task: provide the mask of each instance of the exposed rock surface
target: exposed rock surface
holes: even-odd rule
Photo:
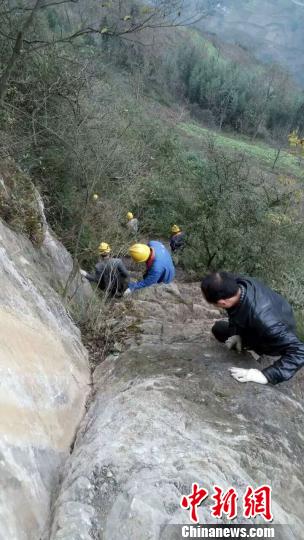
[[[86,350],[82,345],[80,333],[68,315],[57,291],[62,290],[72,267],[71,257],[59,242],[55,240],[45,224],[45,239],[41,248],[35,248],[27,238],[12,231],[0,221],[0,267],[1,277],[0,300],[0,317],[1,333],[0,356],[1,381],[0,390],[0,482],[1,486],[0,501],[0,540],[38,540],[47,527],[50,514],[51,497],[58,486],[59,472],[69,453],[77,428],[85,410],[85,403],[90,387],[90,377]],[[80,283],[70,291],[79,302],[79,309],[83,306],[91,291]]]
[[[178,289],[175,285],[154,287],[140,293],[128,303],[126,322],[129,326],[129,333],[122,352],[109,357],[96,368],[94,375],[94,398],[79,430],[73,453],[66,463],[61,491],[55,504],[51,540],[149,540],[182,538],[170,524],[189,523],[188,513],[179,507],[181,495],[190,493],[192,481],[210,490],[216,484],[226,489],[234,485],[241,498],[248,485],[256,487],[268,482],[273,490],[274,523],[288,524],[291,528],[284,539],[297,540],[303,538],[304,507],[303,428],[303,373],[287,384],[275,387],[250,384],[242,385],[230,378],[227,368],[233,365],[256,366],[254,361],[245,356],[229,353],[210,336],[210,327],[219,314],[202,302],[198,284],[180,284]],[[201,523],[211,522],[208,503],[199,509]],[[239,512],[238,522],[245,522]]]

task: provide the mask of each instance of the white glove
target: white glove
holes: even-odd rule
[[[80,272],[81,276],[86,277],[87,277],[87,272],[85,270],[81,269],[80,268]]]
[[[236,349],[238,353],[242,351],[242,344],[241,337],[238,335],[234,335],[227,339],[225,342],[226,347],[230,350],[232,349]]]
[[[233,367],[229,369],[229,370],[232,377],[239,382],[254,382],[260,384],[267,384],[268,382],[266,378],[263,373],[259,370],[255,369],[246,369],[234,367]]]
[[[127,288],[123,295],[124,297],[128,296],[132,294],[132,292],[130,288]]]

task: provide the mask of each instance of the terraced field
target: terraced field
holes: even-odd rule
[[[304,156],[298,153],[294,154],[288,148],[286,143],[286,149],[281,149],[278,156],[278,148],[274,148],[266,144],[259,142],[253,142],[248,139],[225,134],[207,129],[193,123],[186,123],[182,122],[177,125],[177,130],[179,134],[192,149],[202,150],[203,154],[209,140],[213,140],[217,146],[227,153],[235,152],[246,155],[252,163],[263,169],[270,170],[276,173],[280,173],[288,175],[304,180]]]

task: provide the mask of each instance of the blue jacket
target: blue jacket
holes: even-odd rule
[[[133,291],[139,289],[147,287],[155,284],[162,283],[168,283],[172,282],[175,276],[175,270],[173,262],[171,257],[169,253],[165,247],[161,242],[155,241],[151,241],[147,244],[154,250],[155,257],[151,266],[144,275],[142,280],[138,282],[134,283],[129,283],[128,287]]]

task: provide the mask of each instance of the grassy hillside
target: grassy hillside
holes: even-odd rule
[[[188,122],[180,122],[176,128],[189,148],[198,149],[203,149],[206,144],[210,139],[214,139],[217,145],[224,153],[229,154],[235,152],[245,155],[250,161],[254,165],[263,170],[289,175],[304,181],[304,156],[298,151],[292,153],[286,141],[285,148],[278,147],[276,148],[265,143],[259,142],[253,142],[243,137],[230,134],[224,134],[220,132],[216,132],[194,123]]]

